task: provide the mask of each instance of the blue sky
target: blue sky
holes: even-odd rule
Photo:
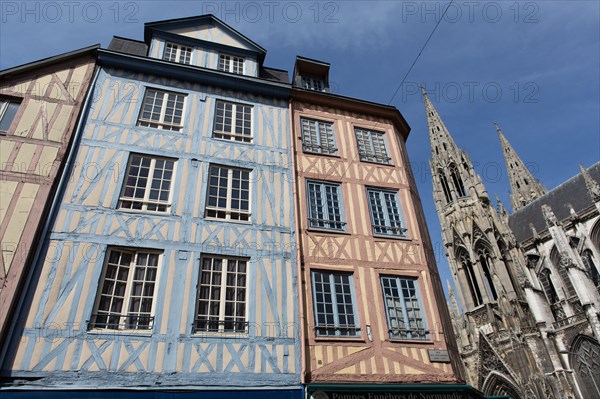
[[[0,70],[97,43],[106,48],[113,34],[142,40],[144,22],[212,13],[268,50],[265,65],[292,71],[296,54],[331,63],[330,79],[333,91],[339,94],[397,106],[412,128],[407,145],[426,215],[442,279],[451,278],[443,253],[439,223],[432,200],[431,177],[426,166],[430,155],[425,114],[418,86],[424,84],[433,102],[459,146],[468,152],[492,197],[496,192],[507,207],[510,203],[508,182],[496,132],[492,122],[497,121],[514,148],[539,180],[551,189],[577,173],[579,163],[589,166],[600,159],[600,1],[458,1],[453,3],[396,96],[392,97],[449,1],[349,1],[303,2],[139,1],[27,2],[3,0],[0,4]]]

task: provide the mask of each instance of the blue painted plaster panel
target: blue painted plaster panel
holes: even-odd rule
[[[116,70],[104,70],[100,72],[75,163],[58,215],[50,234],[48,251],[43,262],[41,276],[22,337],[14,349],[15,361],[12,367],[14,376],[35,374],[47,377],[49,385],[57,387],[70,381],[75,386],[87,386],[83,380],[69,381],[68,372],[75,371],[110,376],[110,383],[118,385],[138,373],[150,381],[159,374],[172,373],[175,386],[212,384],[216,382],[236,386],[298,386],[300,379],[300,343],[297,328],[298,302],[296,292],[296,268],[288,110],[286,99],[266,97]],[[153,330],[132,332],[88,331],[88,322],[93,310],[105,256],[109,246],[162,250],[159,275],[154,295]],[[192,332],[200,258],[203,253],[249,257],[247,319],[250,326],[248,335],[196,334]],[[171,207],[168,213],[139,212],[116,209],[130,153],[148,154],[176,159],[176,168]],[[208,167],[211,163],[252,169],[252,218],[248,223],[206,219],[204,215]],[[180,133],[136,126],[146,87],[186,94],[184,127]],[[248,144],[212,139],[214,104],[217,99],[252,105],[254,143]]]

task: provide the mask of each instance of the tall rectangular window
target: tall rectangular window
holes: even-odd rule
[[[333,123],[310,119],[301,118],[302,136],[302,141],[303,151],[307,152],[333,155],[337,153],[337,149],[335,143],[333,128]]]
[[[20,103],[16,101],[3,99],[0,98],[0,135],[6,135],[15,117],[19,107]]]
[[[171,43],[166,43],[164,52],[163,59],[168,61],[181,63],[184,64],[191,64],[191,56],[193,49],[190,47],[175,44]]]
[[[206,211],[206,217],[232,220],[249,221],[250,217],[250,170],[215,165],[211,165],[209,170]]]
[[[312,271],[312,278],[316,336],[343,336],[354,337],[360,335],[360,331],[358,319],[356,313],[355,295],[352,274],[323,271]]]
[[[392,236],[405,237],[407,229],[403,227],[403,223],[402,212],[398,197],[398,193],[393,191],[372,188],[368,188],[367,193],[371,217],[373,234],[378,235],[388,235]]]
[[[428,339],[429,333],[426,328],[425,316],[422,313],[419,296],[418,283],[417,279],[387,276],[382,276],[381,281],[384,298],[384,304],[388,320],[389,332],[391,338],[402,339]]]
[[[130,156],[122,192],[119,201],[119,208],[161,212],[167,212],[170,207],[170,193],[175,165],[175,161],[171,159],[137,154],[132,154]]]
[[[219,54],[219,59],[218,70],[238,74],[244,74],[244,58],[223,54]]]
[[[198,293],[196,315],[194,326],[194,331],[225,332],[246,332],[247,328],[246,316],[247,268],[248,259],[210,256],[203,256],[201,263],[201,268],[199,276]]]
[[[307,185],[308,217],[309,227],[337,230],[345,230],[346,223],[343,219],[342,214],[342,197],[340,184],[308,180]]]
[[[144,96],[143,102],[138,121],[138,126],[142,126],[174,131],[181,131],[182,127],[183,109],[184,105],[185,95],[171,92],[161,91],[153,89],[147,89]]]
[[[215,104],[215,110],[213,136],[215,138],[238,141],[248,143],[252,141],[252,106],[241,104],[222,101],[218,100]]]
[[[391,164],[391,159],[388,155],[385,143],[384,133],[359,128],[355,128],[355,133],[359,155],[361,161],[365,161],[386,164]]]
[[[96,300],[95,309],[90,321],[90,328],[119,330],[123,329],[144,330],[151,329],[153,320],[152,309],[160,253],[155,251],[112,248],[108,249]]]

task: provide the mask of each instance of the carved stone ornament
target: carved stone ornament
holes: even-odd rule
[[[594,201],[600,200],[600,186],[591,176],[582,164],[579,164],[580,168],[585,181],[586,187],[590,196],[591,196]]]
[[[545,204],[541,206],[542,213],[546,222],[546,224],[548,228],[559,225],[559,223],[555,215],[552,210],[548,205]]]

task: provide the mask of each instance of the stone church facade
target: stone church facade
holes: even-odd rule
[[[490,396],[507,396],[514,399],[581,398],[600,398],[600,325],[599,321],[600,299],[600,162],[587,169],[582,166],[579,174],[550,191],[537,181],[516,153],[498,126],[498,132],[511,186],[511,204],[513,212],[509,213],[497,198],[498,209],[493,206],[481,177],[476,173],[467,153],[458,147],[425,92],[423,92],[432,153],[431,166],[435,204],[442,228],[443,242],[457,292],[449,288],[449,308],[468,382]]]

